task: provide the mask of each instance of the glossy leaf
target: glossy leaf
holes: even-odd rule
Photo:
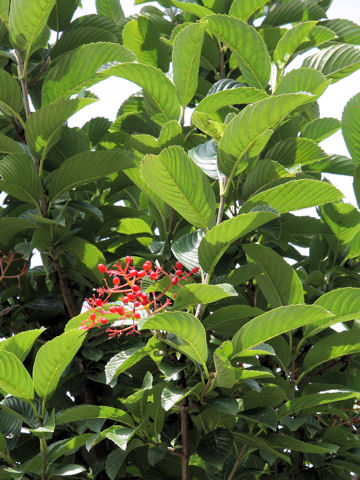
[[[130,416],[124,411],[120,409],[112,407],[107,406],[89,405],[79,405],[67,409],[61,412],[57,415],[55,419],[56,425],[60,425],[74,422],[93,419],[100,418],[104,418],[109,419],[132,426],[133,424]]]
[[[195,267],[200,267],[198,256],[198,249],[201,241],[204,235],[202,231],[198,230],[182,236],[173,242],[171,248],[174,255],[188,270],[192,270]]]
[[[263,274],[258,276],[256,279],[260,289],[269,303],[274,308],[284,305],[295,304],[304,302],[304,297],[302,283],[294,269],[278,254],[270,248],[260,244],[252,243],[254,244],[242,245],[249,262],[255,263],[263,270]]]
[[[79,92],[83,88],[88,88],[93,85],[108,77],[110,67],[121,62],[128,62],[135,59],[135,55],[129,50],[122,45],[102,42],[90,43],[66,53],[58,58],[46,73],[42,90],[42,105],[46,105]]]
[[[290,95],[274,96],[260,101],[247,107],[239,114],[234,117],[227,125],[225,129],[224,134],[219,144],[219,166],[221,171],[230,177],[239,170],[243,170],[246,166],[245,160],[240,164],[246,152],[256,144],[262,136],[270,131],[275,126],[286,118],[289,113],[310,100],[311,96],[299,93]]]
[[[46,329],[43,328],[21,332],[6,339],[0,342],[0,351],[5,351],[13,353],[21,362],[23,362],[32,348],[34,343],[40,334]]]
[[[269,97],[265,92],[256,88],[240,86],[239,87],[213,92],[200,101],[196,107],[193,116],[196,116],[197,112],[206,113],[213,113],[224,107],[236,104],[247,104],[259,101]]]
[[[178,146],[174,146],[163,150],[159,156],[149,155],[143,159],[141,168],[142,174],[146,182],[158,196],[181,214],[187,221],[195,226],[206,229],[213,220],[215,213],[215,197],[208,180],[199,168],[191,161],[182,148]]]
[[[307,40],[309,34],[316,24],[316,22],[312,21],[300,23],[287,31],[285,35],[281,38],[276,47],[274,53],[274,60],[278,67],[282,69],[290,61],[292,56],[300,44]]]
[[[5,350],[0,350],[0,388],[4,390],[6,393],[25,400],[32,400],[34,397],[34,387],[33,382],[29,374],[17,356],[12,353]]]
[[[213,179],[218,180],[221,175],[218,169],[217,154],[217,148],[216,143],[212,140],[211,140],[199,145],[188,151],[188,155],[201,170],[208,176]]]
[[[191,305],[211,303],[231,296],[238,296],[232,285],[226,284],[209,285],[203,284],[191,284],[183,286],[178,292],[174,304],[174,309],[182,309]]]
[[[246,213],[258,205],[267,204],[281,214],[287,212],[324,204],[336,201],[342,199],[342,193],[330,184],[315,180],[300,179],[302,180],[294,180],[274,187],[257,194],[252,197],[242,205],[242,211]]]
[[[243,75],[249,86],[253,86],[260,89],[265,89],[270,78],[270,74],[271,64],[269,55],[265,44],[261,37],[254,28],[243,21],[230,16],[220,15],[213,15],[208,18],[209,28],[215,36],[229,47],[234,55]]]
[[[173,68],[173,79],[176,91],[180,104],[184,108],[190,102],[196,92],[198,84],[198,75],[200,63],[200,58],[204,35],[204,25],[200,23],[195,23],[185,27],[176,35],[173,46],[172,60]]]
[[[288,2],[276,4],[276,6],[269,12],[264,20],[263,25],[283,25],[304,20],[318,20],[326,16],[323,8],[316,2],[311,0],[305,3],[294,0],[289,0]]]
[[[246,21],[258,10],[266,4],[269,0],[234,0],[231,6],[229,11],[229,15],[236,17],[242,20]]]
[[[25,132],[27,142],[33,154],[39,157],[45,157],[47,152],[59,139],[60,129],[65,122],[75,113],[87,105],[94,102],[94,99],[88,98],[80,98],[82,99],[65,100],[61,100],[52,104],[44,106],[29,116],[27,120]]]
[[[71,189],[90,182],[95,181],[114,172],[126,169],[134,165],[133,155],[129,151],[114,149],[110,151],[96,151],[80,153],[65,160],[58,169],[53,172],[48,187],[50,197],[52,202],[65,192]]]
[[[33,371],[33,377],[36,393],[42,398],[44,403],[53,394],[57,386],[61,376],[66,367],[70,363],[82,344],[86,334],[83,330],[74,329],[50,340],[39,349],[34,362]]]
[[[140,325],[140,330],[148,329],[165,331],[170,334],[176,335],[176,340],[171,336],[165,337],[164,340],[178,350],[196,362],[201,363],[204,367],[207,360],[208,353],[205,329],[199,320],[189,313],[181,312],[168,312],[154,315],[154,316],[144,320]]]
[[[358,166],[360,163],[360,142],[359,138],[360,126],[360,93],[357,94],[349,100],[343,112],[342,117],[342,130],[345,142],[349,152],[352,158]]]
[[[202,240],[199,247],[199,259],[202,267],[207,273],[211,274],[216,265],[230,244],[250,232],[262,225],[272,220],[278,216],[276,212],[250,212],[250,213],[238,216],[220,223],[207,232],[205,236]]]
[[[111,67],[108,72],[111,75],[122,77],[135,83],[141,87],[149,96],[156,107],[157,113],[152,116],[153,120],[161,125],[171,120],[178,120],[180,113],[180,105],[176,95],[174,86],[162,71],[150,65],[131,63],[124,63],[124,64]]]
[[[291,305],[289,306],[283,306],[269,311],[251,320],[240,329],[235,335],[232,340],[234,351],[234,356],[242,351],[253,347],[281,334],[312,323],[327,320],[335,316],[322,307],[311,305]]]

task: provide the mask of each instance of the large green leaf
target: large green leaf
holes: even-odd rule
[[[27,400],[32,400],[34,397],[34,387],[33,382],[29,374],[17,356],[12,353],[5,350],[0,350],[0,388],[4,390],[8,394]]]
[[[331,19],[322,22],[322,25],[336,33],[337,41],[349,44],[358,45],[360,44],[360,26],[353,22],[347,19]]]
[[[37,206],[40,199],[43,193],[42,185],[34,164],[33,160],[29,155],[23,154],[11,154],[0,161],[0,175],[2,179],[0,183],[1,189],[18,199],[24,202],[31,203]]]
[[[283,405],[279,408],[278,415],[280,417],[287,416],[304,409],[308,409],[315,406],[326,405],[333,402],[337,402],[360,397],[360,393],[352,391],[346,390],[331,390],[329,391],[324,391],[317,393],[313,394],[303,395],[300,397],[293,400],[288,401]],[[321,407],[319,409],[321,412]]]
[[[33,377],[36,393],[42,398],[44,403],[55,391],[61,376],[66,367],[72,360],[84,341],[86,334],[83,330],[74,329],[50,340],[40,348],[35,358],[33,369]]]
[[[21,143],[14,140],[6,135],[0,134],[0,151],[1,153],[12,154],[14,153],[19,154],[23,154],[24,152],[24,148],[23,148]]]
[[[327,78],[334,83],[339,80],[349,75],[355,71],[360,67],[360,52],[356,47],[344,44],[337,44],[321,50],[320,52],[306,58],[303,63],[303,66],[318,70]]]
[[[108,74],[121,77],[131,81],[142,87],[145,92],[149,95],[155,106],[157,113],[153,114],[151,119],[162,125],[171,120],[178,120],[180,113],[180,105],[175,92],[175,87],[162,71],[152,66],[138,63],[123,63],[125,64],[114,66],[108,70]]]
[[[198,84],[198,75],[200,62],[200,58],[204,35],[204,31],[205,25],[200,23],[194,23],[185,27],[176,35],[173,46],[172,58],[173,68],[173,79],[178,99],[183,108],[190,102],[196,92]]]
[[[322,444],[319,442],[305,442],[294,437],[281,433],[279,434],[272,434],[266,439],[269,439],[273,447],[277,447],[308,453],[320,454],[324,454],[336,451],[340,447],[333,445],[331,448],[329,444]]]
[[[242,20],[247,21],[249,17],[251,17],[255,12],[266,4],[269,0],[234,0],[231,6],[229,11],[229,15],[236,17]]]
[[[134,165],[133,154],[126,150],[122,150],[112,149],[114,150],[83,152],[78,154],[65,160],[58,169],[53,172],[48,187],[51,202],[68,190],[93,181],[117,171],[128,169]]]
[[[249,446],[259,450],[264,451],[271,455],[271,456],[278,457],[285,461],[289,464],[291,464],[291,461],[288,456],[278,451],[272,446],[271,442],[267,441],[267,437],[261,438],[254,435],[237,432],[239,431],[233,432],[235,439],[240,440],[243,445],[249,445]]]
[[[27,142],[33,154],[36,156],[45,158],[47,151],[60,139],[60,127],[75,113],[87,105],[95,101],[91,98],[79,98],[70,100],[68,99],[59,101],[41,108],[28,117],[25,130]]]
[[[232,345],[230,341],[224,341],[215,351],[213,355],[214,359],[215,371],[215,375],[214,379],[216,387],[225,388],[231,388],[235,382],[235,370],[230,361],[229,358],[232,353],[233,349]]]
[[[4,217],[0,219],[0,229],[1,233],[0,238],[0,245],[6,245],[12,237],[29,229],[34,229],[35,225],[23,218],[15,217]]]
[[[44,331],[44,327],[39,329],[35,329],[22,332],[12,336],[5,340],[0,342],[0,351],[4,350],[5,351],[13,353],[22,362],[24,361],[31,349],[38,336]]]
[[[303,368],[306,373],[321,364],[336,358],[351,354],[358,353],[360,350],[360,330],[348,330],[350,331],[338,332],[325,337],[316,343],[309,351],[305,357],[303,363]]]
[[[360,92],[350,99],[346,105],[342,115],[342,130],[344,139],[348,150],[352,158],[358,166],[360,163]]]
[[[194,163],[200,167],[202,171],[212,179],[219,180],[219,176],[222,176],[218,169],[217,158],[217,144],[212,140],[210,140],[193,148],[187,152],[189,156],[194,162]]]
[[[222,138],[219,144],[219,164],[220,170],[228,176],[232,176],[238,170],[242,170],[246,168],[246,161],[241,167],[239,164],[247,151],[259,142],[264,135],[271,133],[271,129],[286,118],[288,114],[301,105],[308,102],[313,96],[304,94],[294,94],[275,96],[270,97],[248,106],[237,115],[227,124]],[[262,146],[263,148],[267,142],[267,139]],[[259,148],[258,155],[262,148]]]
[[[196,4],[191,2],[186,2],[182,0],[169,0],[171,4],[184,11],[185,12],[192,14],[200,18],[205,17],[203,16],[213,15],[213,11],[201,5]]]
[[[198,304],[205,304],[210,303],[232,296],[236,296],[237,294],[233,287],[228,284],[207,285],[205,284],[190,284],[182,287],[177,293],[174,305],[174,309],[182,309],[185,307]]]
[[[29,58],[30,52],[32,47],[41,37],[46,26],[51,11],[55,4],[55,0],[13,0],[10,5],[9,19],[10,33],[10,39],[13,45],[19,49],[25,52],[25,59]]]
[[[289,71],[286,75],[282,77],[276,87],[275,94],[279,95],[300,92],[308,92],[315,96],[314,99],[321,95],[326,89],[329,83],[321,72],[310,68],[303,68],[305,67]]]
[[[312,305],[291,305],[279,307],[254,318],[238,330],[232,341],[234,349],[234,356],[242,351],[253,347],[279,335],[295,329],[315,322],[324,321],[334,316],[334,315],[321,307]]]
[[[244,77],[249,86],[253,86],[261,89],[265,89],[270,78],[271,64],[270,57],[265,44],[261,37],[254,28],[243,21],[230,16],[220,15],[213,15],[207,18],[210,30],[215,36],[229,47],[234,55]]]
[[[207,232],[205,236],[202,240],[199,247],[199,259],[202,267],[207,273],[211,274],[219,260],[231,243],[262,225],[276,218],[278,214],[274,212],[269,212],[251,212],[247,214],[242,214],[228,220],[226,220],[217,225]]]
[[[232,336],[244,322],[242,320],[248,321],[246,319],[263,314],[262,310],[256,307],[252,307],[247,305],[230,305],[219,309],[212,313],[202,321],[203,324],[206,330],[214,331],[225,337]]]
[[[158,196],[176,210],[190,223],[198,227],[205,229],[212,223],[215,213],[215,197],[207,178],[198,167],[194,164],[181,147],[175,146],[163,150],[159,156],[149,155],[143,159],[141,167],[142,174],[146,182]]]
[[[109,419],[132,426],[133,424],[131,418],[127,413],[120,409],[112,407],[107,406],[87,405],[79,405],[67,409],[61,412],[56,415],[55,420],[56,425],[60,425],[68,423],[100,418]]]
[[[162,339],[187,356],[196,362],[201,363],[206,370],[206,363],[208,355],[208,350],[207,346],[206,333],[204,328],[200,321],[191,314],[183,312],[167,312],[154,315],[154,316],[144,320],[140,325],[140,330],[148,329],[164,331],[172,335],[170,335]],[[175,339],[173,335],[176,335]]]
[[[86,240],[80,237],[75,236],[64,242],[62,242],[60,247],[59,247],[61,251],[69,252],[76,256],[79,260],[92,274],[95,279],[100,283],[103,278],[103,274],[98,270],[97,265],[100,264],[105,264],[106,262],[105,258],[101,251],[93,244]]]
[[[306,165],[325,160],[329,157],[316,142],[310,139],[295,137],[288,138],[274,144],[266,153],[267,157],[282,164],[287,167],[292,167],[298,165]]]
[[[182,236],[172,243],[171,249],[175,257],[189,270],[191,270],[195,267],[200,267],[198,256],[198,249],[201,241],[204,235],[202,231],[198,230]]]
[[[319,5],[317,1],[309,0],[305,2],[300,2],[297,0],[290,0],[284,3],[277,3],[266,16],[262,25],[272,25],[274,26],[297,22],[304,20],[317,20],[326,17],[325,10]]]
[[[288,30],[278,43],[275,49],[273,57],[275,62],[279,68],[283,69],[290,60],[292,56],[300,44],[306,41],[309,34],[316,24],[316,21],[311,21],[307,22],[302,22]]]
[[[309,138],[319,142],[323,140],[337,132],[341,127],[340,121],[335,118],[320,118],[314,120],[305,126],[305,127],[301,132],[301,137]]]
[[[342,246],[348,245],[359,231],[360,227],[360,212],[351,204],[339,202],[335,202],[324,206],[321,209],[321,216],[339,241]]]
[[[210,94],[199,102],[194,112],[195,118],[197,112],[206,113],[213,113],[222,108],[227,106],[239,104],[247,104],[259,101],[269,97],[265,92],[253,87],[248,87],[240,86],[236,88],[226,89]]]
[[[255,195],[244,203],[241,210],[246,213],[258,205],[266,204],[282,214],[290,211],[297,210],[336,201],[342,199],[342,193],[332,185],[325,182],[314,180],[303,179],[299,180],[293,180],[266,190]]]
[[[16,117],[19,121],[19,122],[23,124],[20,114],[23,109],[23,101],[21,89],[19,82],[11,75],[7,72],[1,68],[0,73],[0,109],[6,114],[12,117]]]
[[[110,18],[113,22],[117,24],[121,24],[121,22],[124,17],[124,13],[119,0],[96,0],[96,8],[98,14]]]
[[[103,42],[90,43],[68,52],[57,58],[53,65],[46,73],[42,90],[42,105],[46,105],[79,92],[83,88],[87,88],[108,77],[109,70],[115,63],[128,62],[135,59],[135,55],[129,50],[122,45]]]
[[[302,283],[294,269],[278,254],[270,248],[260,244],[252,243],[254,244],[243,245],[243,248],[249,261],[261,267],[263,274],[256,277],[256,281],[265,297],[269,303],[273,308],[285,305],[303,303],[304,297]]]

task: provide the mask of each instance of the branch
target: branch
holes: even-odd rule
[[[247,446],[245,443],[240,451],[235,461],[232,469],[227,479],[227,480],[231,480],[233,479],[237,469],[246,451],[247,447]]]
[[[189,446],[188,425],[189,417],[188,410],[188,399],[186,398],[182,400],[181,411],[181,424],[182,446],[182,454],[181,458],[182,464],[182,480],[190,480],[189,473],[189,466],[190,450]]]

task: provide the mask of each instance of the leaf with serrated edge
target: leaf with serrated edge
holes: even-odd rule
[[[231,6],[229,11],[229,15],[236,17],[242,20],[247,21],[255,12],[266,4],[269,0],[234,0]]]
[[[300,23],[287,31],[283,37],[281,38],[276,47],[274,53],[274,60],[278,67],[283,68],[289,61],[291,57],[297,48],[300,44],[307,40],[307,37],[316,24],[318,22],[312,21]]]
[[[342,130],[344,139],[349,152],[352,158],[357,165],[360,165],[360,93],[358,93],[348,101],[343,112],[342,117]]]

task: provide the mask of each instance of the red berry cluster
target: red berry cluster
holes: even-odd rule
[[[132,257],[128,256],[125,259],[125,266],[118,261],[111,269],[102,264],[98,264],[98,270],[109,277],[105,279],[105,287],[97,288],[97,294],[86,300],[91,312],[88,318],[81,325],[81,329],[87,330],[111,323],[115,323],[106,330],[111,338],[122,335],[124,333],[129,334],[138,333],[137,324],[140,319],[161,312],[172,303],[170,298],[162,299],[170,289],[184,281],[188,280],[191,274],[197,273],[199,269],[195,267],[189,272],[185,272],[181,263],[177,262],[173,272],[168,273],[161,267],[153,265],[151,261],[147,261],[142,265],[142,269],[135,268]],[[161,291],[148,293],[143,291],[143,282],[146,277],[153,281],[159,280],[164,277],[168,277],[170,281],[168,286]],[[122,296],[115,304],[109,305],[110,296],[114,294]],[[110,322],[105,316],[110,313],[118,315],[117,319]]]

